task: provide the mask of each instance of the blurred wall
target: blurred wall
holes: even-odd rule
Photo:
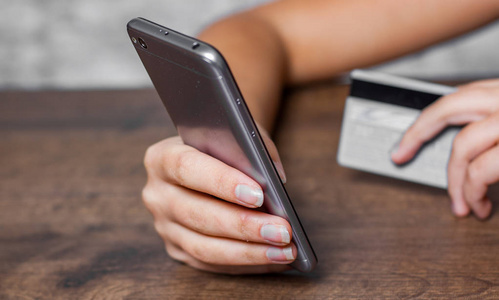
[[[150,86],[150,82],[133,48],[129,43],[125,28],[127,21],[138,16],[142,16],[164,25],[191,35],[198,33],[204,26],[225,15],[263,3],[269,0],[143,0],[139,1],[123,0],[66,0],[62,1],[50,0],[0,0],[0,58],[0,88],[132,88]],[[426,78],[480,77],[499,76],[499,23],[498,22],[466,38],[461,38],[380,67],[382,71]]]

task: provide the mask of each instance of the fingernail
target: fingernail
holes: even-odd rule
[[[399,150],[399,146],[397,143],[390,151],[390,155],[392,156],[396,154]]]
[[[269,247],[266,253],[267,258],[271,261],[274,262],[289,262],[294,260],[295,258],[293,254],[293,251],[291,246],[284,248]]]
[[[275,166],[278,173],[283,183],[286,183],[287,181],[286,175],[284,171],[282,163],[280,162],[273,161],[274,165]]]
[[[400,149],[400,142],[398,142],[391,148],[390,152],[390,156],[392,160],[393,162],[393,160],[397,160],[397,155]]]
[[[290,243],[291,238],[289,233],[286,227],[281,225],[273,225],[270,224],[262,226],[262,227],[260,232],[262,237],[267,241],[286,244]]]
[[[240,184],[236,186],[235,193],[238,200],[242,202],[251,206],[260,207],[263,203],[264,198],[263,191],[260,189],[241,184]]]

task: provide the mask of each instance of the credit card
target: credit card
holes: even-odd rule
[[[395,164],[391,161],[390,154],[397,145],[405,132],[417,118],[423,109],[444,95],[455,92],[457,88],[377,72],[361,70],[355,70],[350,74],[352,82],[350,94],[347,98],[343,118],[337,160],[340,165],[350,168],[418,183],[441,188],[447,188],[447,166],[451,151],[453,139],[462,127],[448,127],[431,141],[427,142],[410,162],[400,166]]]

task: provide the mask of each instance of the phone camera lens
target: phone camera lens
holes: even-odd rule
[[[142,48],[147,49],[147,45],[143,39],[142,38],[138,38],[138,42]]]

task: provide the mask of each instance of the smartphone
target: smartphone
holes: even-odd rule
[[[318,262],[316,256],[277,172],[240,91],[223,56],[211,45],[142,18],[135,18],[127,24],[128,34],[166,109],[184,143],[193,147],[241,171],[259,183],[264,193],[263,209],[268,213],[285,218],[292,227],[292,240],[297,248],[297,259],[290,265],[301,272],[310,272]]]

